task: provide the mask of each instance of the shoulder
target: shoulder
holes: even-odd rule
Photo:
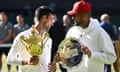
[[[7,26],[13,26],[11,22],[7,22]]]
[[[11,22],[7,22],[6,26],[7,25],[8,26],[12,26],[12,23]]]
[[[49,42],[47,43],[52,43],[52,38],[49,37],[47,41]]]
[[[74,26],[70,28],[67,33],[65,37],[67,38],[72,37],[77,37],[78,39],[78,35],[80,32],[80,27],[78,26]]]
[[[102,37],[103,39],[105,36],[106,39],[110,37],[109,36],[107,32],[101,27],[97,29],[96,30],[100,38]]]
[[[16,37],[19,38],[22,36],[29,36],[31,34],[30,29],[23,31],[19,33]]]
[[[71,31],[78,30],[79,26],[72,26],[68,31],[68,32]]]
[[[7,22],[8,25],[12,25],[12,23],[11,22]]]
[[[18,24],[14,24],[13,28],[14,27],[18,27]]]
[[[73,33],[79,33],[81,29],[81,27],[79,26],[73,26],[68,30],[67,34],[70,33],[70,34]]]
[[[103,24],[101,25],[100,26],[100,22],[95,19],[91,18],[90,21],[92,26],[91,27],[93,30],[99,34],[106,35],[107,34],[103,28],[102,29]]]
[[[24,24],[24,26],[29,27],[29,25],[28,24]]]

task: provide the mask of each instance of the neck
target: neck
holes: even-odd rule
[[[83,24],[82,28],[87,28],[89,25],[89,23],[88,23],[84,25]]]
[[[37,23],[39,24],[35,24],[35,28],[36,28],[38,32],[42,34],[44,32],[44,28],[41,23]]]
[[[24,23],[17,23],[22,27]]]
[[[82,28],[87,28],[89,25],[89,20],[83,24]]]
[[[2,24],[6,24],[7,22],[6,21],[2,21]]]

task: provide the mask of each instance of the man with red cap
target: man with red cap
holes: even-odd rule
[[[83,45],[81,49],[84,54],[83,58],[83,62],[82,62],[74,67],[66,69],[69,71],[67,72],[104,72],[104,64],[110,64],[114,62],[115,62],[116,58],[116,56],[112,42],[108,34],[99,26],[99,22],[98,22],[94,19],[90,17],[91,13],[91,4],[87,2],[86,2],[83,0],[80,1],[76,2],[74,5],[72,10],[67,12],[67,14],[73,16],[74,22],[75,22],[75,26],[72,27],[68,32],[66,36],[66,38],[73,37],[77,38],[78,40],[79,38],[80,43]]]
[[[78,39],[81,45],[81,49],[84,55],[83,54],[82,61],[76,65],[72,67],[66,67],[67,71],[68,72],[104,72],[104,64],[112,64],[116,59],[116,55],[113,44],[112,45],[112,41],[109,36],[100,26],[98,21],[97,20],[90,17],[91,13],[91,4],[87,2],[86,2],[83,0],[76,2],[74,5],[72,10],[67,12],[68,14],[72,16],[75,23],[75,26],[71,27],[67,33],[66,38],[68,38],[73,37]],[[55,70],[55,66],[54,64],[51,70],[54,72],[53,70]]]
[[[114,62],[115,62],[116,58],[116,56],[112,42],[108,34],[100,27],[99,22],[94,19],[90,17],[91,13],[91,4],[83,0],[76,2],[74,5],[72,10],[67,12],[67,14],[72,16],[75,23],[75,26],[71,27],[68,32],[66,36],[66,38],[74,37],[78,39],[82,46],[81,49],[83,53],[84,54],[81,62],[75,66],[71,67],[67,67],[67,72],[104,72],[104,64],[110,64]]]

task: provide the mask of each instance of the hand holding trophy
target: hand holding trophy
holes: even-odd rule
[[[44,40],[49,37],[49,34],[46,32],[45,32],[40,36],[38,36],[36,32],[34,27],[32,27],[31,34],[28,38],[24,36],[21,36],[20,38],[22,42],[26,47],[26,49],[31,56],[30,60],[30,64],[35,65],[39,63],[39,56],[42,54],[44,45],[43,40]]]

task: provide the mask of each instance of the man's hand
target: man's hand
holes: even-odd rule
[[[51,62],[50,64],[49,62],[48,68],[50,71],[51,72],[55,72],[56,70],[56,62]]]
[[[81,50],[83,53],[83,54],[87,54],[89,58],[90,56],[91,58],[91,52],[88,47],[84,46],[83,47],[82,45]]]
[[[28,62],[32,65],[35,65],[39,63],[39,56],[34,56],[30,58],[30,62]]]
[[[22,60],[22,65],[28,65],[29,64],[29,60]]]

